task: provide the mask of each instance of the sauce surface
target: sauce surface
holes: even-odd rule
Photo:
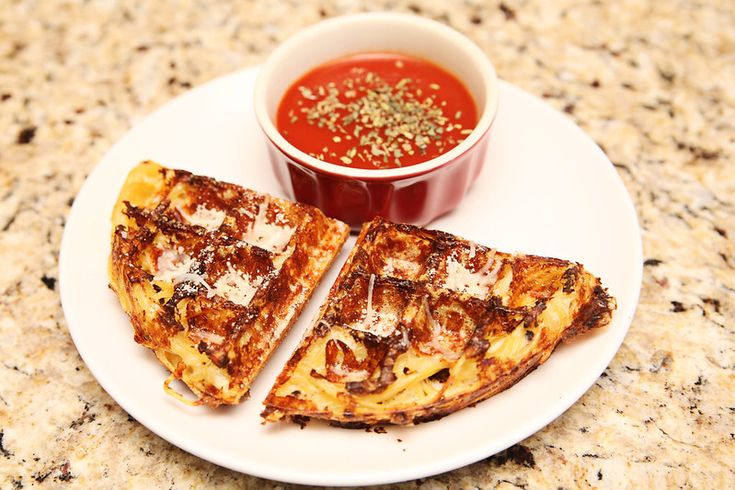
[[[278,106],[276,121],[278,131],[296,148],[320,160],[339,165],[369,169],[397,168],[423,162],[445,153],[465,139],[477,123],[477,112],[473,98],[459,79],[449,72],[431,62],[403,54],[382,52],[353,54],[328,62],[313,69],[289,87]]]

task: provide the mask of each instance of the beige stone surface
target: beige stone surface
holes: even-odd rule
[[[372,1],[261,1],[197,2],[0,0],[0,349],[0,488],[165,488],[294,488],[225,470],[179,450],[131,419],[98,385],[77,354],[66,327],[56,285],[60,239],[70,206],[84,179],[111,144],[149,112],[192,86],[261,61],[286,36],[323,17],[378,8],[412,11],[445,22],[473,38],[494,61],[501,77],[535,94],[567,113],[602,146],[617,168],[636,205],[640,217],[646,262],[638,312],[622,348],[594,387],[553,424],[499,455],[436,477],[399,484],[394,488],[639,488],[643,487],[732,488],[735,476],[735,10],[731,0],[677,1],[634,0]]]

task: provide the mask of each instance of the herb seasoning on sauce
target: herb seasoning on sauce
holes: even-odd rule
[[[472,97],[459,79],[439,66],[415,57],[393,53],[361,53],[334,60],[317,67],[295,82],[287,91],[280,103],[277,113],[277,128],[294,147],[320,160],[340,165],[371,169],[393,168],[417,164],[441,155],[458,145],[470,133],[477,123],[477,111]]]

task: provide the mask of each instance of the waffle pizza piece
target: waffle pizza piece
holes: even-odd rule
[[[169,169],[152,162],[143,162],[129,173],[112,214],[112,245],[108,268],[110,284],[133,325],[135,341],[151,349],[171,374],[164,384],[166,391],[184,402],[214,406],[238,403],[247,393],[252,381],[287,332],[323,275],[341,248],[349,232],[347,225],[327,217],[316,208],[279,199],[231,184],[179,170]],[[198,398],[194,403],[172,389],[170,382],[180,378]]]
[[[412,424],[437,419],[507,389],[547,359],[561,341],[570,341],[586,331],[607,325],[616,304],[599,281],[579,264],[552,258],[504,253],[443,233],[377,219],[363,226],[356,244],[315,321],[277,379],[265,400],[264,421],[309,417],[328,420],[335,425],[358,427],[386,424]]]

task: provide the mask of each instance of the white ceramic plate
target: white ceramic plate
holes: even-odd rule
[[[164,393],[162,383],[167,375],[149,350],[135,344],[128,319],[107,285],[106,266],[109,249],[109,214],[127,172],[143,158],[279,195],[283,195],[271,172],[263,138],[254,118],[251,101],[256,68],[222,77],[181,96],[146,118],[115,144],[90,175],[76,199],[66,226],[60,254],[60,292],[69,330],[84,361],[105,390],[134,418],[174,445],[218,465],[265,478],[305,484],[350,485],[396,482],[431,475],[457,468],[493,454],[533,434],[564,412],[594,383],[616,353],[630,325],[638,299],[642,270],[641,244],[635,209],[616,171],[597,145],[566,117],[534,97],[506,83],[501,83],[500,106],[483,173],[458,209],[429,225],[500,249],[552,256],[578,261],[600,277],[619,303],[611,325],[558,350],[549,361],[510,389],[486,401],[434,422],[403,428],[388,427],[386,434],[334,428],[314,422],[302,430],[294,424],[260,425],[262,400],[325,296],[355,238],[351,238],[295,326],[252,386],[251,398],[238,406],[218,409],[185,406]]]

